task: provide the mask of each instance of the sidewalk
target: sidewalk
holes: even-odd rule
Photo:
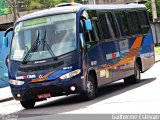
[[[160,54],[156,54],[155,57],[155,61],[158,62],[160,61]]]
[[[14,100],[13,99],[9,85],[8,87],[0,88],[0,103],[5,102],[10,100]]]

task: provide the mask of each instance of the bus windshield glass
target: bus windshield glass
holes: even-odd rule
[[[14,33],[11,50],[11,60],[24,61],[33,61],[37,60],[48,59],[54,57],[60,56],[67,53],[75,50],[76,48],[76,14],[74,13],[66,13],[68,14],[63,14],[45,17],[37,18],[20,22],[15,26]]]

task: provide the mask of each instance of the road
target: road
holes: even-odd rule
[[[28,116],[32,117],[36,116],[40,116],[44,117],[45,115],[52,114],[102,114],[106,114],[113,113],[111,114],[128,113],[143,113],[141,114],[148,113],[160,113],[159,106],[160,108],[160,94],[159,96],[160,88],[160,62],[158,62],[150,69],[144,73],[142,75],[142,79],[140,83],[128,86],[124,85],[123,80],[121,80],[112,84],[111,84],[99,89],[98,92],[97,98],[91,101],[84,101],[78,96],[80,95],[73,95],[61,97],[52,98],[46,101],[41,102],[36,104],[35,108],[26,110],[22,108],[18,101],[13,100],[3,103],[0,104],[0,114],[18,114],[18,116]]]

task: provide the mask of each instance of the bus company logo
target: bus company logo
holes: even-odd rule
[[[36,75],[28,75],[24,76],[18,76],[17,75],[16,80],[28,79],[31,79],[36,78]]]
[[[106,55],[106,59],[108,60],[120,57],[120,53],[118,52],[113,52],[115,53],[107,54]]]
[[[39,77],[41,80],[43,77],[43,75],[40,74]]]

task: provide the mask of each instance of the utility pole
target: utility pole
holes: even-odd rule
[[[96,4],[96,0],[93,0],[93,4]]]
[[[151,0],[152,4],[152,9],[153,21],[154,23],[157,19],[157,15],[156,4],[155,0]]]

